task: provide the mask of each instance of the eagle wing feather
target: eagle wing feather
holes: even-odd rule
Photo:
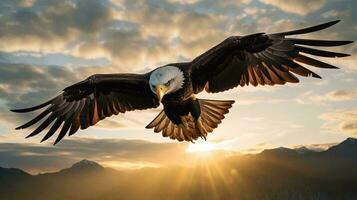
[[[26,137],[31,137],[37,135],[50,126],[50,128],[43,138],[41,142],[45,141],[52,136],[60,129],[58,136],[54,143],[57,144],[68,132],[71,136],[80,129],[85,129],[108,117],[129,111],[155,108],[159,106],[159,102],[151,91],[147,82],[148,74],[97,74],[64,89],[62,93],[50,100],[37,106],[23,109],[14,109],[13,112],[22,113],[30,112],[45,108],[42,112],[33,119],[15,129],[23,129],[34,125],[44,119],[44,121],[33,131]]]
[[[214,93],[224,91],[239,86],[246,86],[251,85],[255,86],[262,85],[281,85],[288,82],[295,83],[300,81],[294,74],[307,77],[311,76],[317,78],[321,78],[319,75],[302,65],[303,64],[319,68],[334,69],[339,68],[335,66],[307,56],[310,55],[330,58],[350,56],[348,54],[311,48],[313,46],[331,47],[345,45],[353,42],[351,41],[338,41],[290,38],[286,36],[305,34],[321,30],[329,27],[339,22],[338,20],[315,26],[297,30],[272,34],[259,33],[241,37],[237,36],[230,37],[211,49],[194,59],[190,64],[190,69],[193,88],[195,93],[199,93],[204,89],[208,92]]]

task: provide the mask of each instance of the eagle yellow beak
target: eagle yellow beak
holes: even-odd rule
[[[166,93],[168,89],[169,88],[164,85],[157,85],[156,88],[156,94],[160,101],[161,101],[163,97]]]

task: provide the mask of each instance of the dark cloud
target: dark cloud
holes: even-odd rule
[[[7,4],[14,11],[5,14],[0,20],[0,41],[7,41],[6,45],[0,45],[0,49],[8,51],[12,51],[21,49],[21,43],[25,44],[22,50],[37,50],[41,49],[54,50],[66,49],[72,43],[80,42],[82,38],[92,38],[112,21],[112,13],[111,8],[101,1],[93,0],[81,0],[76,3],[71,1],[38,1],[35,6],[28,8],[17,7]]]
[[[2,100],[2,104],[0,107],[0,120],[4,123],[16,124],[24,122],[25,118],[28,119],[33,115],[29,114],[19,115],[12,113],[8,110],[15,108],[31,106],[36,105],[57,94],[68,84],[76,82],[80,77],[77,72],[67,67],[51,66],[43,67],[24,64],[18,64],[0,63],[0,99]]]
[[[45,36],[50,36],[52,35],[60,37],[66,37],[71,31],[73,29],[82,31],[82,34],[91,34],[98,31],[109,23],[112,19],[112,13],[110,7],[101,1],[93,0],[79,0],[77,3],[69,1],[46,1],[46,5],[38,5],[43,8],[39,11],[32,9],[19,9],[14,13],[12,17],[15,23],[11,26],[3,27],[8,28],[8,32],[12,32],[13,29],[18,30],[18,34],[32,35]]]
[[[349,133],[353,135],[357,135],[357,122],[356,120],[352,120],[350,121],[342,122],[342,124],[340,124],[340,129],[345,132]]]
[[[29,104],[33,103],[33,100],[46,97],[50,94],[54,94],[69,83],[74,82],[79,79],[80,76],[73,70],[67,67],[51,66],[46,67],[42,67],[24,64],[18,64],[0,63],[0,91],[1,89],[0,98],[1,98],[10,105],[15,105],[13,104],[16,100],[19,101],[23,100]]]
[[[93,58],[104,57],[110,60],[122,69],[126,70],[133,68],[137,69],[180,59],[190,60],[208,48],[219,42],[229,35],[241,33],[245,34],[259,31],[281,31],[282,26],[287,29],[292,28],[299,22],[310,25],[312,21],[317,21],[314,16],[312,20],[299,19],[292,21],[290,17],[282,19],[280,14],[272,7],[263,7],[264,3],[246,0],[232,1],[198,1],[194,0],[180,1],[172,0],[168,1],[164,0],[152,1],[147,0],[133,1],[116,0],[112,1],[85,0],[75,1],[58,1],[38,0],[30,7],[19,7],[17,3],[6,2],[6,6],[11,8],[12,12],[5,12],[0,19],[0,41],[6,41],[6,45],[0,45],[0,49],[8,51],[28,50],[32,51],[63,52],[87,58]],[[353,12],[345,11],[349,14],[344,17],[346,27],[353,25]],[[339,32],[352,33],[348,29],[340,28]],[[324,1],[310,4],[323,5]],[[258,10],[255,12],[244,12],[247,10]]]
[[[224,22],[222,16],[174,9],[166,9],[170,7],[175,8],[174,4],[161,2],[168,7],[159,6],[148,1],[139,1],[135,3],[123,2],[124,9],[117,9],[108,1],[89,0],[91,1],[80,0],[82,1],[37,1],[33,7],[23,8],[12,5],[13,12],[6,13],[0,20],[0,41],[6,41],[6,45],[0,45],[0,50],[11,52],[22,50],[52,52],[63,52],[87,58],[94,58],[103,57],[108,58],[123,69],[143,67],[143,63],[149,65],[172,61],[181,57],[192,58],[205,49],[224,39],[225,35],[216,28]],[[196,31],[199,26],[200,31]]]
[[[75,26],[84,31],[89,33],[95,31],[96,31],[109,23],[109,22],[112,18],[112,14],[110,9],[108,6],[104,6],[101,2],[102,1],[90,0],[80,0],[76,5],[76,9],[73,13],[74,20]],[[71,17],[73,16],[68,16]]]

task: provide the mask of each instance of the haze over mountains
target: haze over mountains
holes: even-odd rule
[[[303,147],[292,149],[282,147],[274,149],[265,150],[259,154],[253,155],[237,155],[218,160],[206,160],[190,167],[172,166],[121,171],[103,167],[98,163],[87,160],[83,160],[74,164],[70,167],[57,172],[34,175],[29,174],[19,169],[13,168],[0,168],[0,199],[10,200],[15,199],[156,199],[295,199],[357,199],[357,139],[349,138],[339,144],[331,147],[325,151],[319,152],[313,151]]]

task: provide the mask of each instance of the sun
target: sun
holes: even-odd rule
[[[217,149],[215,144],[209,143],[210,142],[205,142],[203,143],[198,143],[190,144],[186,150],[186,152],[190,153],[205,152],[209,152],[214,150]]]
[[[230,152],[232,149],[232,141],[228,140],[225,140],[221,141],[212,142],[204,141],[198,141],[194,143],[189,144],[184,152],[199,155],[204,155],[206,156],[210,154],[214,154],[218,152],[223,152],[221,151]]]

